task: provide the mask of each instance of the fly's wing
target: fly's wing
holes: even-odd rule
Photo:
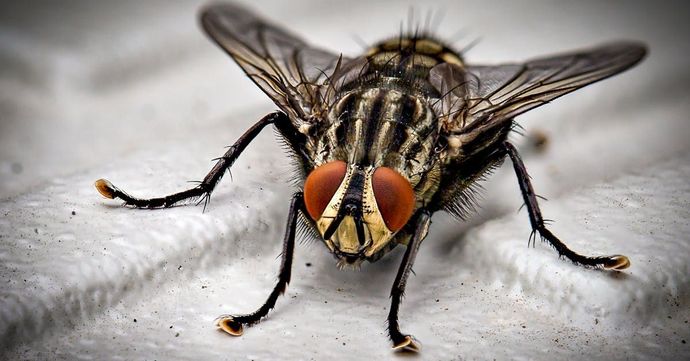
[[[202,10],[200,18],[202,26],[208,35],[236,61],[245,72],[278,106],[281,110],[287,113],[298,128],[305,122],[309,121],[312,109],[319,101],[319,87],[328,81],[328,74],[333,74],[340,65],[343,57],[310,46],[299,38],[257,16],[246,9],[234,4],[213,4]]]
[[[570,92],[628,69],[642,59],[646,53],[646,48],[643,44],[620,42],[605,45],[584,51],[537,59],[520,64],[507,64],[495,66],[468,66],[462,69],[452,64],[444,63],[433,68],[430,73],[430,80],[442,96],[437,114],[441,115],[447,130],[451,133],[461,135],[462,141],[470,141],[483,133],[500,126],[504,126],[516,116]]]

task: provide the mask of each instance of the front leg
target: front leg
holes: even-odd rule
[[[162,197],[144,199],[131,196],[117,187],[107,180],[101,178],[95,182],[95,187],[103,196],[111,199],[118,198],[122,199],[125,205],[133,206],[139,208],[149,208],[170,207],[184,200],[202,197],[202,201],[208,202],[211,193],[224,174],[227,169],[231,167],[234,162],[255,137],[260,133],[263,128],[270,124],[275,124],[278,126],[283,126],[285,122],[289,123],[289,119],[283,112],[276,112],[267,115],[257,122],[240,137],[217,162],[215,165],[202,181],[195,187],[176,193]]]
[[[285,232],[281,257],[281,264],[277,283],[268,298],[262,306],[252,313],[241,315],[225,315],[219,316],[216,320],[216,325],[221,329],[231,335],[236,336],[242,335],[243,331],[243,325],[250,326],[264,318],[275,305],[279,295],[285,292],[291,276],[291,269],[294,251],[296,228],[296,223],[301,210],[304,214],[305,209],[303,195],[302,191],[293,195],[292,201],[290,206],[286,232]]]
[[[626,256],[620,255],[592,257],[581,255],[571,250],[546,228],[537,202],[537,198],[532,187],[529,176],[525,167],[515,147],[510,142],[504,142],[503,147],[513,163],[514,168],[529,216],[533,232],[538,232],[540,237],[544,240],[548,241],[557,251],[560,255],[565,257],[577,264],[590,267],[602,267],[608,270],[621,270],[630,266],[630,261]]]
[[[413,265],[417,252],[422,241],[426,236],[430,225],[431,214],[424,209],[419,211],[415,224],[414,233],[409,242],[398,271],[391,292],[391,307],[388,316],[388,327],[389,335],[393,343],[393,349],[397,351],[406,351],[419,352],[421,349],[421,345],[413,336],[403,334],[400,330],[398,322],[398,313],[400,304],[405,290],[406,282]]]

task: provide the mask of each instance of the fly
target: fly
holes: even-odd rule
[[[289,283],[298,221],[315,230],[341,267],[376,261],[398,245],[405,245],[406,249],[391,291],[391,307],[387,318],[389,335],[395,350],[420,351],[420,343],[412,336],[401,332],[398,321],[398,310],[416,254],[427,233],[434,212],[446,211],[462,219],[472,209],[474,184],[508,157],[512,162],[532,227],[531,241],[540,238],[554,247],[560,256],[582,266],[618,271],[630,266],[628,258],[622,255],[589,257],[573,252],[545,226],[529,176],[516,148],[507,140],[516,116],[575,90],[623,71],[638,63],[647,54],[645,45],[633,42],[616,42],[585,50],[518,63],[489,66],[466,64],[462,54],[429,34],[404,34],[375,44],[363,55],[351,58],[314,47],[283,29],[234,4],[214,4],[203,9],[200,18],[203,29],[275,103],[279,110],[264,117],[250,128],[235,142],[197,186],[172,195],[146,199],[131,196],[103,178],[94,184],[103,197],[123,199],[125,205],[140,208],[170,207],[184,201],[196,200],[206,203],[221,178],[250,143],[267,125],[274,125],[298,162],[302,188],[293,194],[289,209],[278,281],[264,304],[253,313],[224,315],[217,318],[217,327],[236,337],[243,333],[243,326],[254,324],[267,315]]]

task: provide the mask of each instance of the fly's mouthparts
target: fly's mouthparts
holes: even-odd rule
[[[353,267],[358,270],[364,260],[364,255],[362,250],[356,253],[349,253],[340,251],[336,249],[333,253],[334,257],[338,260],[337,264],[339,268]]]

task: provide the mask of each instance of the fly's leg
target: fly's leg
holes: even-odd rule
[[[274,308],[279,295],[284,293],[290,280],[295,241],[296,227],[298,216],[300,211],[305,212],[304,200],[302,191],[293,195],[292,201],[290,206],[286,232],[284,236],[280,269],[278,277],[278,281],[265,303],[258,309],[252,313],[241,315],[223,315],[218,317],[215,322],[218,327],[229,334],[235,336],[240,336],[243,332],[243,325],[251,326],[252,324],[256,323],[266,316],[270,310]]]
[[[288,118],[283,112],[276,112],[267,115],[257,122],[240,137],[227,151],[222,157],[220,157],[215,165],[202,181],[196,187],[173,194],[162,197],[146,199],[138,198],[131,196],[117,187],[107,180],[101,178],[95,182],[95,187],[103,196],[111,199],[118,198],[123,200],[125,205],[133,206],[139,208],[149,208],[170,207],[181,201],[189,199],[195,199],[203,197],[201,200],[208,202],[211,193],[226,171],[235,161],[248,145],[261,131],[265,127],[270,124],[275,124],[282,127],[283,123],[290,123]]]
[[[391,292],[391,307],[387,318],[389,335],[393,343],[393,349],[397,351],[404,351],[419,352],[421,349],[421,345],[413,336],[404,334],[400,330],[398,322],[398,314],[399,308],[405,289],[406,283],[414,262],[417,252],[422,241],[426,237],[430,224],[431,214],[425,210],[421,210],[415,224],[415,230],[413,236],[409,242],[398,271]]]
[[[571,250],[564,244],[550,231],[546,227],[539,208],[536,195],[533,189],[526,169],[515,147],[508,142],[504,142],[503,147],[509,156],[513,164],[526,207],[528,211],[533,233],[538,232],[541,238],[547,241],[556,249],[559,254],[577,264],[590,267],[602,267],[608,270],[621,270],[630,266],[630,260],[625,256],[621,255],[590,257],[581,255]]]

